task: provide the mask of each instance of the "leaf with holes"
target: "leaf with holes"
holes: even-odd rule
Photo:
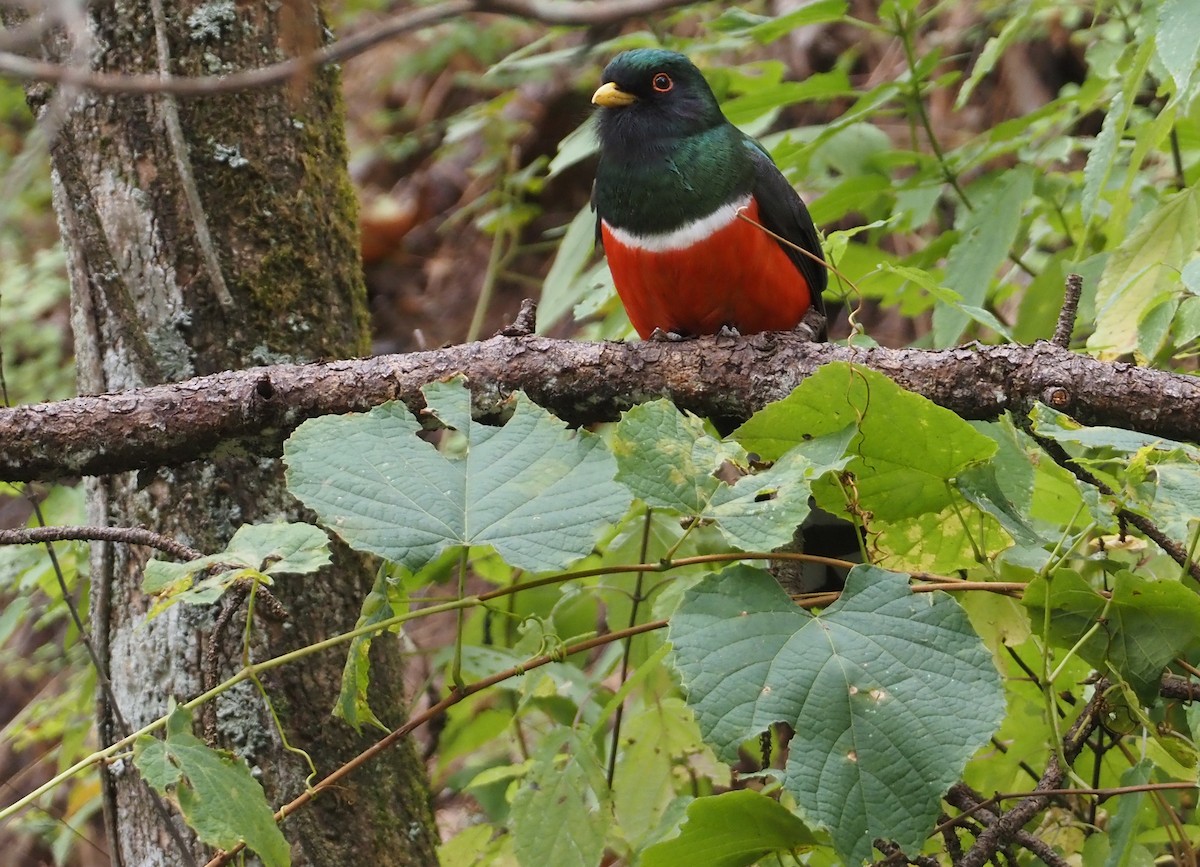
[[[848,429],[816,441],[798,443],[779,458],[772,467],[753,472],[746,452],[738,443],[720,441],[706,431],[703,421],[693,415],[681,412],[668,401],[660,400],[634,407],[623,415],[611,441],[619,469],[617,477],[648,505],[714,523],[730,544],[743,550],[768,550],[791,542],[795,528],[808,514],[812,482],[829,472],[840,470],[850,459],[843,455],[853,431]]]
[[[938,818],[941,796],[960,776],[967,761],[993,734],[1004,714],[1003,686],[989,655],[958,603],[943,593],[915,594],[908,587],[907,576],[864,565],[851,571],[841,598],[818,616],[798,609],[768,573],[742,565],[708,577],[687,592],[669,627],[677,664],[704,736],[725,761],[735,761],[742,743],[779,721],[794,727],[784,785],[797,800],[804,820],[829,829],[837,851],[851,864],[869,858],[874,838],[893,838],[906,852],[917,853]]]

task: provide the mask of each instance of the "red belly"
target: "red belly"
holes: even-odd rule
[[[715,333],[727,324],[743,334],[795,328],[811,304],[809,285],[773,237],[745,220],[737,219],[690,248],[656,252],[620,244],[605,223],[601,224],[602,241],[618,293],[636,331],[645,339],[657,328],[681,334],[698,335]],[[745,215],[758,222],[757,204],[751,199]]]

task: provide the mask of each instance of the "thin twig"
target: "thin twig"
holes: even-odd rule
[[[1200,583],[1200,565],[1190,559],[1186,550],[1181,545],[1170,538],[1154,523],[1145,517],[1125,508],[1116,508],[1115,515],[1121,520],[1135,527],[1144,535],[1153,541],[1196,580]],[[1075,475],[1077,479],[1096,488],[1101,494],[1115,498],[1115,493],[1109,486],[1076,463],[1072,457],[1060,444],[1053,440],[1035,433],[1027,423],[1026,431],[1055,462]]]
[[[35,544],[60,541],[92,541],[115,542],[154,548],[170,555],[178,560],[189,561],[205,556],[199,551],[181,543],[171,537],[138,527],[62,526],[45,526],[34,528],[0,530],[0,545]]]
[[[964,783],[957,783],[946,796],[947,802],[963,810],[958,816],[948,819],[940,824],[936,830],[944,834],[952,831],[954,827],[963,824],[968,817],[976,817],[986,828],[994,825],[999,819],[998,814],[990,808],[998,802],[999,796],[985,799]],[[1051,867],[1070,867],[1069,863],[1055,852],[1051,846],[1027,831],[1019,830],[1013,837],[1014,841],[1031,852]],[[961,853],[954,861],[956,865],[960,864],[964,857]],[[1020,797],[1029,796],[1027,792]]]
[[[667,625],[666,619],[646,623],[593,638],[565,647],[556,653],[542,655],[483,679],[453,690],[440,701],[421,714],[412,718],[275,812],[276,822],[281,821],[318,795],[393,746],[417,728],[466,698],[505,680],[515,677],[552,662],[560,662],[568,656],[639,634],[663,628]],[[241,843],[209,860],[204,867],[222,867],[246,847]]]
[[[1029,794],[1007,813],[999,814],[995,822],[989,824],[957,867],[981,867],[1010,841],[1014,840],[1028,822],[1048,805],[1052,792],[1056,792],[1068,769],[1060,766],[1057,749],[1049,755],[1046,768],[1033,793]],[[1062,741],[1061,752],[1067,762],[1074,761],[1088,738],[1099,723],[1107,705],[1107,681],[1102,679],[1094,685],[1094,694]]]
[[[218,255],[208,226],[206,212],[200,198],[174,94],[162,93],[159,99],[166,131],[168,146],[175,164],[180,187],[183,193],[198,250],[218,302],[224,307],[232,308],[234,301],[224,278]],[[157,51],[157,65],[163,81],[170,79],[170,56],[165,17],[162,0],[151,0],[150,4],[153,16]]]
[[[440,4],[404,12],[380,22],[362,31],[297,58],[234,74],[163,79],[157,74],[126,75],[90,72],[59,64],[35,60],[8,53],[0,53],[0,73],[20,79],[69,84],[100,93],[149,94],[171,93],[180,96],[199,96],[258,88],[282,84],[315,67],[346,60],[401,34],[424,28],[474,12],[504,14],[555,25],[574,26],[595,26],[614,23],[684,5],[691,0],[477,0],[448,0]]]
[[[1064,300],[1051,342],[1064,349],[1068,349],[1076,321],[1079,303],[1083,288],[1082,275],[1072,273],[1067,276]]]

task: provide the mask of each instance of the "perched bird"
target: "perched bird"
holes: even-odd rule
[[[823,265],[772,237],[773,233],[823,260],[818,235],[805,205],[762,146],[727,120],[699,69],[684,55],[660,49],[637,49],[618,54],[603,71],[603,83],[591,98],[598,107],[600,158],[593,194],[598,238],[603,245],[618,293],[636,331],[645,339],[657,330],[682,336],[713,334],[727,327],[743,334],[794,328],[811,307],[824,314],[821,294],[828,280]]]

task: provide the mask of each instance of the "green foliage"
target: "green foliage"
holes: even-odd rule
[[[643,867],[692,867],[700,863],[713,867],[740,867],[751,864],[772,853],[792,853],[815,844],[815,839],[803,822],[776,801],[752,790],[739,790],[694,800],[688,805],[687,818],[678,836],[650,847],[642,860]]]
[[[453,707],[441,742],[446,760],[474,762],[457,780],[512,841],[474,831],[445,847],[456,863],[470,863],[467,840],[477,841],[497,862],[597,865],[606,850],[648,863],[676,863],[710,839],[727,819],[709,794],[729,786],[730,769],[775,722],[795,729],[780,776],[785,803],[829,838],[814,837],[773,800],[757,820],[773,831],[754,841],[729,840],[729,864],[800,847],[854,864],[869,858],[877,837],[919,852],[942,810],[944,792],[961,777],[995,789],[1019,784],[978,752],[1016,718],[997,664],[1005,647],[1043,656],[1046,681],[1023,699],[1033,710],[1011,743],[1035,754],[1057,735],[1045,716],[1055,682],[1097,668],[1155,713],[1157,678],[1175,657],[1192,652],[1200,603],[1163,556],[1137,564],[1114,542],[1104,557],[1072,553],[1092,535],[1112,529],[1110,508],[1059,467],[1032,459],[1034,444],[1008,423],[969,424],[867,369],[831,363],[721,441],[699,420],[660,400],[633,408],[603,438],[571,439],[554,418],[517,397],[514,415],[502,427],[473,422],[466,390],[453,383],[427,391],[431,414],[453,431],[440,454],[417,437],[417,422],[392,410],[370,423],[371,439],[357,439],[369,415],[326,419],[318,437],[301,428],[286,447],[294,486],[343,505],[319,512],[351,538],[364,517],[377,525],[380,493],[418,482],[422,491],[467,489],[516,511],[532,526],[553,517],[565,538],[579,532],[592,552],[573,572],[547,577],[495,604],[520,577],[506,542],[502,561],[458,529],[411,562],[423,572],[383,570],[358,625],[382,631],[416,615],[406,590],[453,577],[448,554],[496,589],[484,597],[462,595],[440,608],[477,611],[463,622],[450,666],[465,682],[524,670],[526,659],[548,652],[558,660],[500,685],[507,710],[467,700]],[[863,520],[873,561],[953,569],[982,584],[1000,579],[1025,585],[1024,606],[999,597],[952,599],[944,593],[914,593],[908,575],[871,565],[853,568],[839,599],[814,615],[797,608],[767,572],[747,564],[721,569],[705,552],[756,551],[787,543],[813,493],[823,505]],[[1039,406],[1032,422],[1150,511],[1167,509],[1174,491],[1194,491],[1192,447],[1110,429],[1088,428]],[[607,685],[620,657],[610,651],[590,663],[556,656],[588,628],[573,612],[597,612],[587,599],[604,600],[610,625],[668,615],[679,687],[661,669],[665,649],[656,639],[635,650],[620,692]],[[517,497],[495,496],[496,454],[512,457],[523,478],[554,486],[581,453],[605,468],[589,486],[594,502],[613,486],[612,512],[565,505],[532,483]],[[354,638],[337,712],[351,723],[378,722],[367,706],[366,638]],[[664,569],[685,558],[696,561],[688,575],[652,579],[660,596],[650,613],[638,608],[647,584],[629,605],[617,564],[642,561]],[[708,791],[688,791],[678,769],[705,767]],[[621,704],[628,711],[614,753],[603,735]],[[515,756],[495,738],[511,726],[527,751]],[[470,514],[471,497],[464,495],[444,515]],[[646,506],[617,519],[632,497]],[[421,511],[395,513],[411,528]],[[616,528],[599,539],[600,514]],[[581,543],[558,569],[587,554]],[[517,454],[529,436],[538,448]]]
[[[706,432],[702,420],[681,413],[665,400],[641,405],[624,414],[609,443],[618,463],[617,479],[648,506],[665,510],[717,527],[730,545],[745,550],[768,550],[790,542],[794,530],[808,514],[812,481],[844,466],[848,458],[842,457],[849,436],[834,439],[835,450],[823,461],[821,451],[830,451],[823,439],[799,444],[780,456],[771,468],[751,474],[748,453],[735,442],[721,442]],[[723,467],[739,475],[732,485],[717,477]]]
[[[158,598],[147,616],[154,617],[176,603],[206,605],[215,602],[234,584],[245,580],[271,586],[275,575],[312,573],[331,562],[327,536],[318,528],[303,523],[278,523],[271,525],[245,525],[237,530],[223,552],[180,563],[157,560],[146,563],[141,590]]]
[[[946,596],[912,594],[905,576],[862,565],[852,570],[840,598],[818,617],[800,611],[767,573],[741,566],[710,577],[688,591],[672,622],[671,636],[683,682],[705,737],[724,761],[735,761],[741,743],[779,721],[795,729],[783,783],[806,818],[830,831],[835,846],[847,863],[859,863],[870,857],[872,840],[891,838],[907,851],[918,851],[940,811],[940,798],[998,726],[1004,709],[1002,685],[990,657],[959,606]]]
[[[15,404],[47,401],[72,396],[74,389],[69,338],[65,335],[62,322],[69,293],[63,252],[57,248],[39,251],[25,262],[14,242],[2,241],[0,245],[0,352],[8,401]]]
[[[414,435],[421,426],[401,404],[387,403],[367,413],[342,418],[326,417],[306,421],[289,440],[285,451],[289,488],[351,546],[391,559],[417,572],[447,549],[458,546],[491,546],[513,566],[534,571],[562,568],[590,553],[601,526],[620,517],[630,501],[627,493],[612,481],[616,464],[594,436],[568,431],[562,422],[517,394],[512,418],[501,428],[482,425],[470,419],[470,395],[461,381],[423,388],[430,412],[443,424],[461,434],[463,457],[451,460]]]
[[[262,788],[244,761],[212,749],[192,733],[192,714],[177,705],[169,713],[164,740],[142,735],[134,743],[134,763],[147,782],[162,795],[172,798],[188,823],[205,843],[226,850],[241,842],[257,853],[267,867],[288,867],[291,863],[289,847],[267,804]]]
[[[433,784],[457,798],[474,821],[440,848],[445,865],[513,865],[858,863],[872,858],[875,837],[948,863],[943,837],[931,836],[948,787],[961,779],[982,793],[1030,792],[1087,702],[1104,697],[1103,728],[1069,770],[1079,788],[1194,783],[1200,762],[1200,712],[1164,700],[1157,690],[1163,671],[1192,671],[1199,661],[1197,583],[1172,559],[1130,529],[1120,511],[1144,516],[1193,554],[1200,541],[1200,451],[1194,445],[1081,423],[1039,404],[1029,417],[970,424],[865,368],[832,363],[723,440],[703,421],[659,400],[633,408],[606,430],[577,433],[518,393],[503,424],[472,419],[469,393],[458,380],[427,387],[428,416],[417,419],[402,405],[304,423],[285,446],[289,486],[320,522],[355,548],[386,558],[352,635],[330,637],[348,653],[340,694],[326,696],[339,725],[390,727],[405,709],[370,707],[370,643],[419,619],[456,612],[450,638],[426,644],[433,680],[464,687],[439,720]],[[1198,20],[1191,0],[1080,5],[1070,0],[988,3],[970,33],[943,40],[938,24],[954,4],[888,0],[868,19],[849,18],[841,0],[822,0],[773,18],[762,4],[681,9],[646,32],[620,34],[583,61],[580,92],[590,91],[599,58],[635,44],[665,44],[696,57],[734,121],[761,136],[828,232],[832,303],[867,321],[878,305],[925,324],[915,344],[942,348],[967,339],[1032,341],[1052,334],[1068,271],[1083,274],[1086,289],[1074,337],[1090,353],[1192,372],[1200,337],[1200,89]],[[440,124],[445,148],[483,140],[474,175],[497,177],[494,191],[458,214],[494,237],[492,277],[512,261],[550,180],[563,179],[595,149],[587,121],[561,139],[556,156],[513,163],[510,82],[561,74],[582,55],[552,35],[531,43],[503,22],[476,37],[466,27],[404,60],[404,73],[435,70],[456,50],[498,62],[485,80],[489,99]],[[245,839],[266,863],[287,863],[264,798],[244,766],[198,742],[179,709],[135,746],[137,767],[214,846]],[[1156,791],[1062,798],[1026,827],[1071,863],[1139,863],[1188,857],[1200,832],[1191,793]],[[299,524],[243,529],[224,551],[188,564],[151,563],[144,577],[158,605],[211,603],[242,578],[266,584],[283,572],[311,575],[327,558],[324,531]],[[568,216],[543,288],[541,329],[560,328],[573,313],[586,337],[629,335],[594,243],[594,217],[587,208]],[[765,565],[798,555],[790,542],[814,502],[863,530],[862,558],[839,593],[788,598]],[[0,554],[0,573],[15,600],[0,616],[0,649],[16,664],[8,645],[29,619],[62,623],[57,580],[39,556]],[[1060,48],[1080,65],[1033,108],[986,120],[1001,78]],[[839,19],[850,47],[802,82],[765,48],[806,26]],[[76,704],[23,715],[6,733],[73,732],[73,760],[83,748]],[[54,289],[55,264],[42,275],[2,276],[3,304],[44,302]],[[1103,494],[1054,462],[1021,430],[1028,423],[1111,489]],[[69,588],[80,580],[78,549],[61,545]],[[904,59],[883,71],[862,68],[871,55]],[[623,634],[664,619],[671,630]]]

